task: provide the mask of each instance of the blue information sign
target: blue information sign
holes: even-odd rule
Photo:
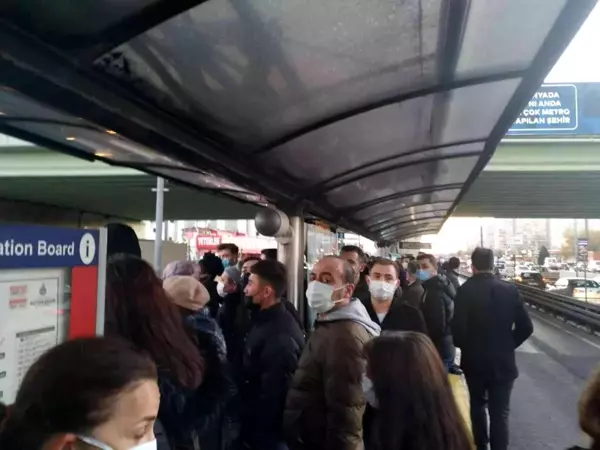
[[[521,133],[525,134],[550,133],[560,131],[572,131],[577,130],[579,123],[578,98],[578,88],[573,84],[549,84],[543,86],[537,91],[509,130],[509,134],[517,134]]]
[[[74,229],[28,225],[9,225],[0,227],[0,269],[17,268],[69,267],[82,266],[92,266],[98,264],[99,243],[99,230]]]

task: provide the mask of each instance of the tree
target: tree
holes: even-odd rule
[[[540,249],[537,262],[538,262],[539,267],[540,266],[544,265],[545,261],[546,258],[550,256],[550,254],[546,246],[542,246]]]
[[[561,248],[561,255],[563,258],[567,258],[574,259],[574,247],[576,243],[576,239],[574,236],[574,231],[571,227],[565,231],[564,236],[564,242]],[[595,252],[600,251],[600,230],[588,230],[588,251],[591,251]],[[582,230],[579,230],[577,238],[584,238],[586,233]]]

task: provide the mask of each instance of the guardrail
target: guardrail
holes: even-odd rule
[[[600,330],[600,304],[589,303],[567,296],[542,290],[540,289],[515,283],[526,303],[549,312],[559,315],[567,319],[589,327],[595,330]],[[467,279],[469,276],[465,274],[460,274]]]
[[[600,329],[600,305],[588,303],[563,295],[545,291],[532,287],[516,284],[524,300],[530,304],[555,313],[572,320],[591,327],[595,329]]]

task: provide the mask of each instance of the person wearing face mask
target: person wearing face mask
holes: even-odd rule
[[[222,304],[217,317],[225,338],[228,350],[229,361],[233,361],[241,350],[245,333],[238,328],[236,320],[240,309],[244,307],[243,302],[242,279],[240,270],[234,266],[230,266],[225,269],[217,285],[217,291],[221,299]]]
[[[293,450],[300,449],[323,450],[354,450],[362,448],[362,420],[365,404],[362,381],[365,370],[365,361],[363,355],[363,345],[381,332],[380,328],[370,317],[360,300],[353,297],[355,273],[351,265],[341,257],[329,256],[323,258],[313,266],[306,294],[309,305],[317,314],[316,324],[301,358],[288,395],[284,416],[284,426],[289,447]]]
[[[420,309],[410,305],[395,296],[399,289],[399,283],[398,268],[395,262],[385,258],[376,258],[373,262],[367,281],[371,297],[363,303],[372,320],[381,326],[382,331],[412,331],[427,334],[427,330],[423,316]],[[365,442],[370,442],[372,429],[375,418],[376,412],[372,406],[367,404],[363,419],[364,437]]]
[[[429,254],[420,254],[417,259],[419,266],[417,277],[421,282],[425,292],[421,306],[422,312],[425,320],[429,335],[450,373],[463,374],[454,362],[455,350],[451,329],[451,323],[454,312],[454,297],[456,293],[451,284],[443,277],[438,275],[437,268],[437,262],[434,256]]]
[[[420,309],[422,305],[422,301],[424,296],[424,289],[417,275],[419,270],[419,265],[417,261],[411,261],[407,263],[406,271],[407,279],[407,287],[403,289],[402,298],[401,298],[403,302]]]
[[[217,253],[222,262],[224,268],[234,266],[238,263],[239,255],[239,247],[232,243],[222,243],[217,248]]]
[[[399,293],[399,283],[398,268],[394,262],[385,258],[375,258],[367,280],[370,294],[368,300],[363,303],[371,319],[380,326],[382,330],[411,331],[427,333],[424,319],[420,310],[401,301],[401,290]]]
[[[353,245],[347,245],[342,247],[340,253],[340,257],[348,262],[352,267],[355,274],[355,278],[353,282],[354,286],[355,286],[353,296],[362,301],[369,298],[369,288],[366,279],[367,271],[367,264],[368,258],[360,247]]]
[[[264,260],[253,265],[245,292],[252,300],[258,309],[253,318],[252,327],[246,339],[240,370],[241,378],[240,389],[242,397],[242,442],[248,449],[263,450],[275,450],[286,449],[282,428],[282,417],[286,396],[304,346],[304,334],[292,316],[280,301],[287,285],[286,267],[278,261]]]
[[[160,395],[157,383],[157,369],[151,359],[138,351],[134,345],[124,340],[93,337],[68,341],[53,348],[41,356],[28,370],[20,386],[14,403],[8,408],[0,408],[0,449],[5,450],[77,450],[81,449],[100,450],[161,450],[165,448],[158,445],[153,428],[159,410]]]

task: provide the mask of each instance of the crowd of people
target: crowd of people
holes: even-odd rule
[[[293,304],[286,299],[287,273],[272,249],[259,257],[240,260],[237,246],[223,243],[216,254],[208,253],[199,262],[181,261],[170,263],[160,277],[141,257],[138,243],[121,228],[118,238],[109,236],[105,337],[72,340],[55,347],[40,358],[27,372],[13,405],[0,409],[0,449],[5,450],[230,450],[466,450],[470,448],[500,450],[508,449],[508,418],[510,394],[517,375],[514,351],[532,332],[532,324],[516,289],[493,276],[493,252],[479,248],[472,255],[474,277],[460,286],[455,259],[442,269],[432,255],[424,254],[395,261],[384,258],[368,258],[359,247],[345,246],[338,255],[325,256],[310,269],[305,301],[316,314],[315,323],[305,328]],[[447,374],[462,374],[463,370],[469,387],[473,438],[456,404]],[[582,401],[582,425],[593,437],[600,436],[597,425],[600,381],[595,380]],[[462,349],[461,368],[456,365],[456,346]],[[490,416],[489,433],[485,408]]]

